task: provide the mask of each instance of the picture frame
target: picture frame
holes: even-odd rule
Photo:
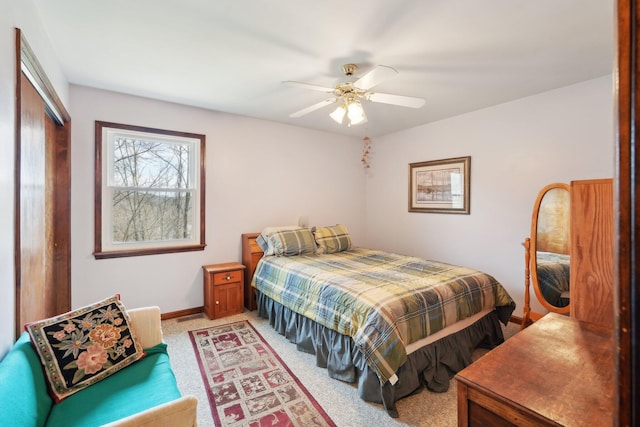
[[[409,212],[434,213],[470,214],[470,172],[471,156],[413,163],[409,164],[409,181],[408,208]]]

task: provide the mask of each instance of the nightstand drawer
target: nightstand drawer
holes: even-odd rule
[[[233,270],[235,271],[230,271],[218,273],[213,274],[213,285],[219,285],[224,284],[241,281],[242,279],[242,270]]]

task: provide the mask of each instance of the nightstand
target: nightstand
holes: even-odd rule
[[[244,272],[245,266],[236,262],[230,263],[212,264],[203,266],[204,305],[204,312],[211,319],[216,319],[244,312]]]

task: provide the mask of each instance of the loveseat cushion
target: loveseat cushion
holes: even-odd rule
[[[43,427],[53,403],[47,391],[47,386],[40,361],[30,342],[29,336],[25,331],[11,349],[5,356],[0,364],[0,426],[8,426]]]
[[[53,406],[46,427],[82,427],[99,426],[142,411],[157,405],[168,402],[181,397],[164,343],[145,350],[147,356],[107,378],[70,396]]]

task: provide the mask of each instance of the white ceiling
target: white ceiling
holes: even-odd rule
[[[347,135],[374,137],[612,73],[614,57],[614,0],[203,0],[34,0],[69,83],[78,84]],[[393,66],[400,74],[375,87],[376,91],[424,98],[427,104],[419,110],[364,101],[368,124],[350,127],[337,124],[327,115],[334,109],[328,106],[300,118],[289,118],[289,114],[327,98],[325,93],[281,85],[281,81],[290,80],[331,87],[342,77],[341,66],[346,63],[359,64],[358,76],[377,65]]]

